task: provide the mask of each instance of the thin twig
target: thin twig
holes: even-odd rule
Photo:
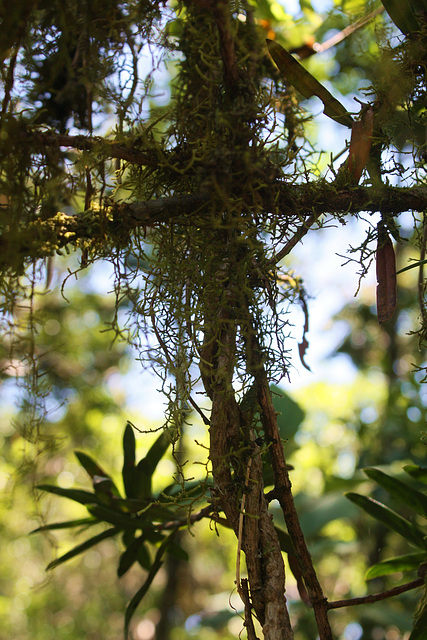
[[[349,25],[341,31],[330,38],[322,44],[318,44],[316,43],[313,45],[314,53],[321,53],[338,44],[354,32],[368,24],[371,20],[384,11],[384,7],[382,6],[374,10],[355,22]]]
[[[273,265],[277,265],[284,257],[288,255],[291,251],[307,233],[312,225],[315,223],[318,217],[312,214],[297,230],[290,240],[285,244],[283,248],[279,251],[269,260],[269,264]]]
[[[197,513],[184,518],[159,524],[154,526],[155,529],[160,530],[168,530],[188,526],[188,524],[193,524],[197,522],[210,515],[214,508],[212,504],[209,504]]]
[[[372,603],[392,597],[416,588],[423,586],[424,582],[424,578],[418,578],[412,581],[385,591],[361,597],[329,602],[327,604],[327,609],[335,609],[349,606],[353,606]]]
[[[247,492],[249,485],[250,471],[252,462],[252,457],[249,458],[246,470],[245,485],[245,489],[242,496],[241,501],[240,513],[239,517],[238,540],[237,550],[236,565],[236,585],[240,595],[240,589],[241,585],[240,578],[240,562],[242,545],[243,535],[244,517],[245,507]]]
[[[427,305],[425,299],[425,295],[426,286],[424,276],[424,261],[426,256],[427,244],[427,215],[424,211],[423,218],[423,229],[421,242],[420,255],[420,264],[418,274],[418,296],[420,311],[424,326],[427,324]]]
[[[36,143],[44,146],[63,147],[71,148],[86,151],[96,151],[108,158],[114,158],[123,160],[132,164],[153,166],[158,164],[158,157],[155,151],[143,151],[130,148],[121,143],[94,136],[74,135],[46,133],[38,131],[33,132],[26,132],[25,138],[29,140],[33,139]]]
[[[247,640],[258,640],[256,635],[252,617],[251,610],[252,609],[250,599],[247,579],[242,579],[240,588],[239,593],[244,604],[245,616],[245,621],[244,625],[247,631]]]

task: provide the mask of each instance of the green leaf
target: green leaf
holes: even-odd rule
[[[332,521],[346,518],[350,518],[357,512],[356,508],[348,502],[343,495],[342,491],[330,493],[315,497],[305,495],[302,491],[298,496],[296,500],[297,507],[300,515],[300,524],[308,541],[317,538],[321,529]]]
[[[70,499],[81,504],[86,505],[92,503],[96,503],[103,504],[102,500],[94,493],[82,490],[69,488],[64,488],[51,485],[46,485],[42,484],[37,486],[38,489],[57,495]]]
[[[427,484],[427,467],[421,467],[417,465],[405,465],[402,469],[412,477],[422,482]]]
[[[135,463],[135,454],[136,444],[134,432],[132,425],[128,422],[125,428],[123,439],[123,451],[124,455],[123,462],[122,474],[126,497],[133,498],[137,497],[136,486]]]
[[[75,454],[80,463],[91,478],[93,482],[94,491],[110,496],[114,495],[120,498],[120,494],[110,475],[106,473],[103,469],[97,462],[84,452],[76,451]]]
[[[427,561],[427,552],[421,552],[419,553],[409,554],[396,557],[383,561],[374,565],[369,568],[365,575],[365,579],[368,580],[398,572],[412,571],[419,568],[418,567],[423,563]]]
[[[287,81],[295,87],[306,99],[316,96],[324,103],[324,114],[336,122],[350,128],[352,128],[354,122],[352,117],[342,104],[315,78],[287,51],[280,45],[277,42],[267,39],[267,44],[270,54]]]
[[[288,533],[279,528],[275,526],[275,530],[277,534],[281,550],[289,554],[294,554],[295,552],[293,544],[291,539]]]
[[[149,570],[151,566],[151,557],[149,552],[145,544],[142,544],[139,548],[139,550],[137,560],[140,565],[144,570],[149,571]],[[164,537],[165,536],[161,536],[161,541]]]
[[[152,490],[151,480],[155,470],[160,460],[163,456],[171,443],[165,430],[156,440],[144,458],[137,464],[135,475],[136,493],[136,497],[141,498],[147,498],[151,496]]]
[[[416,513],[425,517],[427,516],[427,496],[415,489],[375,468],[368,468],[363,470],[367,476],[375,481],[389,492],[395,499],[416,511]]]
[[[409,0],[382,0],[383,5],[392,20],[401,31],[406,35],[420,30],[420,26],[413,11]]]
[[[141,564],[141,557],[144,562],[146,562],[147,557],[149,561],[149,555],[147,550],[144,545],[144,540],[142,535],[133,541],[121,555],[117,572],[118,577],[123,576],[135,562],[139,561]],[[141,566],[149,571],[150,566],[150,562],[148,566],[145,564]],[[146,552],[141,554],[141,547]]]
[[[75,455],[80,463],[91,478],[98,476],[109,477],[107,473],[99,466],[97,462],[84,452],[78,451],[74,451]]]
[[[148,575],[147,578],[142,586],[133,597],[126,608],[125,617],[124,635],[126,640],[128,639],[129,627],[130,622],[138,606],[144,597],[161,566],[163,556],[167,549],[168,545],[172,542],[177,530],[174,530],[168,537],[164,539],[157,552],[155,558]]]
[[[272,399],[275,410],[278,414],[277,421],[280,434],[280,437],[285,440],[289,440],[293,438],[298,430],[304,419],[306,414],[299,404],[292,399],[287,393],[275,385],[271,385],[270,389],[272,393]]]
[[[397,271],[396,274],[397,275],[409,270],[420,266],[424,264],[427,264],[427,259],[423,260],[422,260],[414,262],[407,266]]]
[[[91,504],[87,506],[89,512],[100,520],[118,526],[122,529],[126,529],[133,530],[147,528],[152,528],[152,524],[148,519],[124,513],[106,506],[107,505]]]
[[[42,526],[30,532],[31,534],[43,531],[69,528],[81,526],[91,526],[99,523],[99,520],[94,518],[85,518],[81,519],[73,520],[59,523],[54,523]]]
[[[369,497],[353,493],[347,493],[346,497],[365,511],[370,515],[390,528],[402,536],[411,544],[420,548],[426,548],[427,544],[424,538],[424,534],[414,525],[404,518],[399,515],[388,507]]]
[[[52,569],[65,562],[73,558],[87,550],[96,545],[103,540],[113,536],[120,532],[120,528],[113,527],[99,534],[79,545],[74,548],[59,558],[53,561],[47,566],[47,570]]]
[[[114,483],[110,477],[98,476],[95,475],[93,478],[93,487],[96,494],[100,497],[103,502],[111,503],[114,498],[121,498],[121,497]]]
[[[186,563],[189,559],[189,556],[187,552],[182,548],[182,546],[177,543],[173,541],[169,544],[169,545],[167,550],[168,554],[179,560],[186,561]]]

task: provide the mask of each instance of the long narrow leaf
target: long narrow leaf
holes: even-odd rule
[[[147,519],[141,517],[137,517],[126,514],[103,505],[95,504],[86,506],[89,512],[100,520],[114,525],[127,530],[134,530],[144,528],[151,528],[151,522]]]
[[[346,493],[346,497],[365,511],[370,515],[390,528],[402,536],[411,544],[416,547],[424,549],[427,548],[427,544],[424,538],[424,534],[414,525],[404,518],[399,515],[388,507],[369,497],[353,493]]]
[[[128,422],[125,429],[123,439],[123,456],[124,454],[123,463],[122,474],[125,493],[128,498],[133,498],[137,497],[136,487],[135,466],[135,454],[136,444],[135,437],[132,425]]]
[[[351,128],[353,124],[353,119],[349,113],[341,103],[315,78],[287,51],[280,45],[277,42],[267,39],[267,44],[270,54],[287,81],[303,95],[306,99],[316,96],[323,102],[324,108],[324,114],[336,122],[345,126]]]
[[[83,490],[68,488],[64,488],[52,485],[46,485],[42,484],[37,486],[38,489],[57,495],[67,498],[84,505],[92,503],[97,503],[102,504],[102,500],[97,497],[95,493],[88,492]]]
[[[411,508],[420,515],[427,517],[427,496],[415,489],[375,468],[363,469],[366,475],[388,491],[396,500]]]
[[[81,526],[91,526],[99,523],[99,520],[95,518],[84,518],[80,519],[55,523],[44,525],[30,532],[31,534],[43,531],[54,530],[76,527]]]
[[[80,463],[91,478],[93,482],[94,489],[98,494],[98,492],[119,497],[120,497],[120,494],[110,475],[106,473],[100,465],[86,453],[80,451],[76,451],[75,454]]]
[[[74,451],[75,455],[80,463],[91,478],[98,476],[109,477],[108,475],[96,461],[87,454],[83,452],[79,451]]]
[[[135,474],[137,498],[146,498],[150,497],[152,490],[152,477],[158,464],[170,445],[170,441],[166,432],[163,432],[156,440],[149,450],[147,454],[137,465]]]
[[[118,577],[122,577],[139,558],[141,547],[144,547],[144,541],[142,535],[133,541],[121,555],[117,572]],[[148,570],[151,567],[147,567],[143,567]]]
[[[50,570],[67,561],[73,558],[87,550],[96,545],[103,540],[113,536],[120,532],[119,528],[114,527],[105,531],[77,546],[59,558],[53,561],[48,565],[46,570]]]
[[[427,467],[421,467],[418,465],[405,465],[403,468],[404,471],[414,478],[422,482],[427,484]]]
[[[124,634],[126,640],[128,639],[129,627],[130,622],[138,606],[147,592],[151,584],[162,565],[162,560],[163,556],[166,551],[168,546],[173,539],[176,533],[175,529],[161,544],[156,554],[155,558],[148,575],[143,585],[142,586],[133,597],[126,608]]]
[[[423,563],[427,561],[427,552],[421,552],[419,553],[409,554],[392,558],[376,564],[369,568],[365,575],[365,579],[368,580],[399,572],[403,572],[416,570]]]
[[[396,272],[397,274],[398,275],[402,273],[411,269],[419,267],[425,264],[427,264],[427,259],[423,259],[425,260],[421,260],[414,262],[407,266],[401,269]]]
[[[410,0],[382,0],[382,3],[390,17],[399,29],[406,35],[420,30],[420,26],[412,9]]]

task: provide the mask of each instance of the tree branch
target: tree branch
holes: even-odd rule
[[[77,215],[58,214],[47,220],[36,220],[7,228],[0,236],[0,265],[19,266],[25,258],[43,258],[66,246],[101,238],[114,242],[117,238],[138,228],[149,227],[161,223],[171,223],[185,216],[192,217],[221,207],[221,203],[216,204],[213,196],[205,191],[191,194],[179,194],[154,200],[129,203],[114,203],[105,210],[88,211]],[[304,234],[307,227],[322,214],[332,213],[350,216],[361,211],[386,213],[395,215],[408,210],[422,211],[427,209],[427,187],[359,187],[337,190],[335,186],[321,181],[300,185],[291,185],[281,182],[274,183],[265,193],[266,211],[271,210],[272,194],[277,193],[276,210],[271,213],[272,218],[300,217],[302,221],[307,217],[307,221],[295,235]],[[293,246],[293,238],[274,258],[279,259]],[[196,226],[200,226],[199,218]]]
[[[138,165],[158,165],[158,157],[154,151],[143,151],[134,149],[126,146],[122,143],[107,140],[101,137],[90,137],[82,135],[74,135],[46,133],[38,131],[24,134],[26,138],[32,138],[40,147],[64,147],[76,149],[84,151],[98,151],[107,158],[120,159]]]
[[[330,602],[327,603],[327,609],[333,609],[370,603],[372,603],[392,597],[413,589],[423,586],[424,582],[424,578],[417,578],[415,580],[379,593],[369,595],[362,597]]]

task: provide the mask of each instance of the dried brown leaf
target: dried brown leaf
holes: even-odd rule
[[[376,256],[377,295],[377,313],[379,324],[389,320],[395,311],[397,301],[396,280],[396,265],[394,248],[387,232],[381,224],[378,226],[378,242]]]

